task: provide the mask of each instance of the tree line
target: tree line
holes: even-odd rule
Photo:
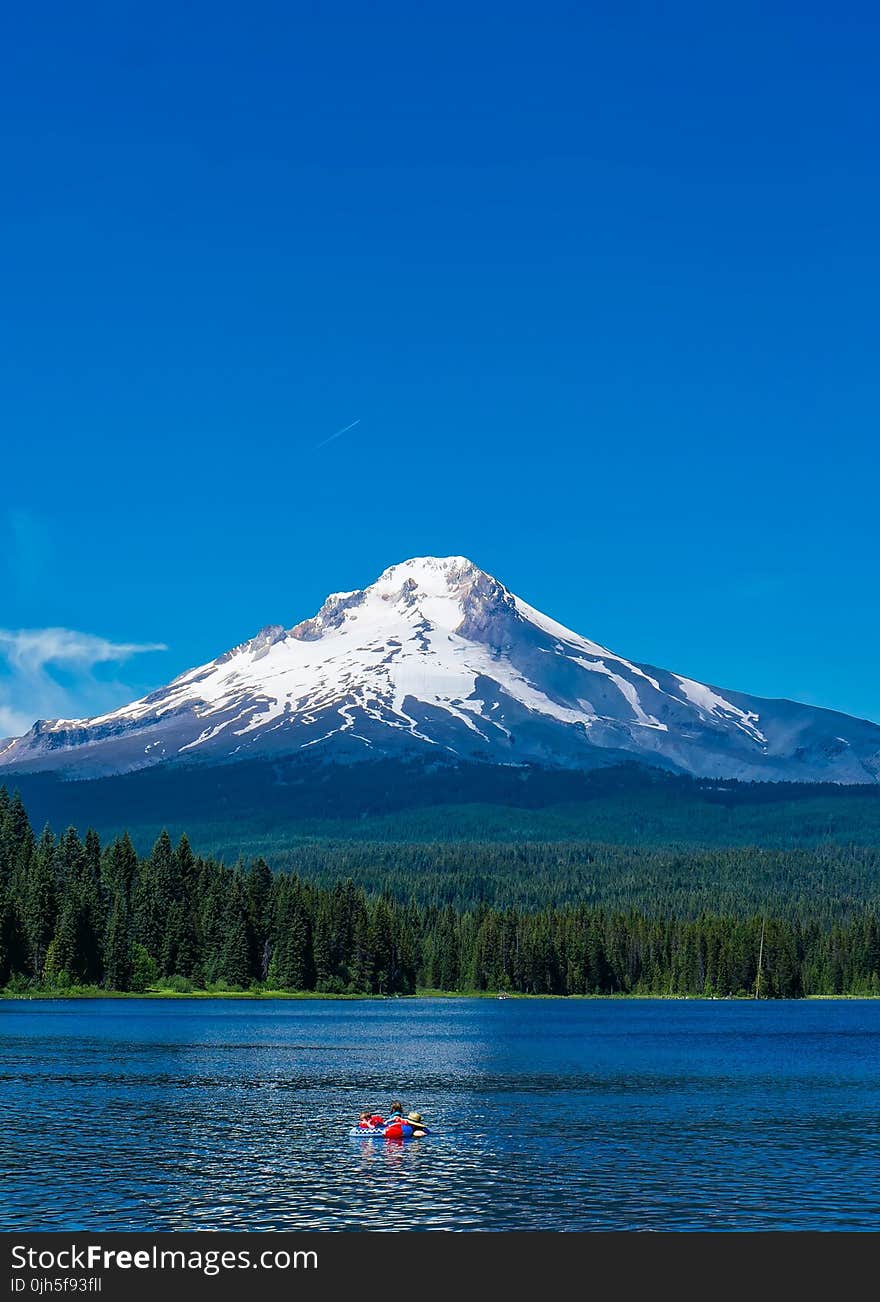
[[[636,911],[652,915],[694,919],[705,913],[728,913],[740,917],[764,911],[781,918],[819,921],[824,928],[859,916],[867,906],[880,910],[880,847],[829,843],[809,849],[785,849],[760,845],[728,847],[604,843],[597,841],[433,841],[398,843],[320,839],[263,851],[272,867],[294,872],[323,886],[350,878],[370,893],[381,894],[467,911],[483,903],[502,909],[512,906],[530,913],[552,906],[583,904],[616,912]]]
[[[747,995],[755,991],[761,954],[760,994],[770,997],[880,993],[880,931],[876,912],[868,907],[828,926],[807,917],[702,912],[689,918],[572,902],[532,909],[477,903],[462,908],[370,891],[348,879],[321,885],[292,870],[273,872],[261,858],[229,865],[194,853],[185,835],[175,845],[164,831],[147,856],[138,855],[126,834],[103,846],[95,832],[34,835],[21,799],[0,788],[0,986],[11,992],[93,986],[116,991],[143,991],[149,988],[231,990],[255,988],[333,993],[408,994],[419,988],[458,991],[504,990],[532,994],[596,994]]]

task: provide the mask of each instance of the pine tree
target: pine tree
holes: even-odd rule
[[[124,896],[120,892],[114,897],[109,916],[104,951],[104,984],[111,989],[121,991],[132,989],[134,972],[134,953],[127,907]]]
[[[59,976],[63,973],[68,981],[80,982],[83,978],[83,961],[79,949],[80,909],[77,894],[70,890],[64,899],[54,937],[48,948],[42,975],[44,980],[50,985],[57,983]]]
[[[120,895],[127,903],[131,901],[133,886],[138,870],[138,858],[128,834],[124,833],[121,837],[116,839],[102,860],[102,883],[107,894],[111,899],[116,895]]]
[[[352,926],[352,934],[350,968],[350,982],[353,993],[369,993],[373,987],[373,974],[375,962],[372,932],[368,911],[362,894],[358,892],[351,902]]]
[[[134,894],[134,923],[136,939],[156,961],[160,961],[165,945],[165,930],[171,907],[175,898],[175,857],[168,831],[163,829],[147,860],[141,862]]]
[[[236,874],[228,903],[224,929],[225,933],[219,975],[226,984],[236,987],[245,987],[250,983],[251,975],[250,965],[251,945],[248,922],[246,898],[240,875]]]
[[[339,992],[340,986],[334,955],[334,925],[330,902],[325,896],[318,906],[313,926],[313,950],[316,984],[316,989],[323,992]]]
[[[267,980],[272,951],[271,936],[273,897],[273,884],[272,873],[264,859],[260,857],[252,863],[247,876],[247,894],[249,926],[253,945],[251,968],[262,983]]]
[[[13,972],[11,949],[11,940],[13,901],[5,883],[0,880],[0,988],[5,987]]]
[[[2,827],[2,844],[0,844],[0,859],[5,860],[7,867],[7,880],[11,879],[13,885],[17,885],[29,867],[35,847],[35,839],[20,794],[16,791],[11,798],[7,797],[4,803],[5,810]]]
[[[142,944],[135,942],[133,946],[133,952],[132,973],[130,987],[133,992],[143,992],[154,985],[158,977],[158,972],[156,962]]]
[[[42,834],[34,852],[25,885],[22,912],[24,928],[28,947],[28,965],[31,973],[38,982],[42,977],[47,951],[55,932],[58,914],[58,905],[55,875],[55,842],[48,828]]]
[[[303,891],[298,879],[286,877],[280,880],[275,903],[275,918],[273,928],[272,956],[268,973],[268,981],[272,988],[302,991],[314,989],[316,981],[312,942],[312,930]]]

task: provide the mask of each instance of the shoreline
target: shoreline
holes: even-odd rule
[[[870,1001],[880,998],[878,994],[810,994],[787,1000],[773,999],[755,1000],[753,995],[733,995],[721,996],[698,994],[646,993],[623,992],[607,994],[576,994],[562,995],[488,991],[445,991],[433,989],[419,989],[409,995],[396,994],[392,995],[303,991],[215,991],[197,990],[186,992],[151,988],[141,992],[104,990],[85,988],[68,991],[51,989],[17,992],[0,991],[0,1002],[37,1002],[138,1000],[158,1001],[217,1001],[232,1000],[249,1002],[272,1001],[337,1001],[385,1002],[416,999],[442,1001],[469,999],[504,1001],[512,1000],[599,1001],[722,1002],[748,1003],[753,1002]]]

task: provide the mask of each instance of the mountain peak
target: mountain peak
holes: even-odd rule
[[[449,588],[473,581],[485,573],[465,556],[450,556],[444,557],[424,556],[411,558],[390,566],[381,573],[374,586],[400,584],[411,581],[425,590],[435,591]]]
[[[880,726],[789,702],[771,702],[719,689],[629,660],[579,635],[529,605],[463,555],[414,557],[389,567],[363,590],[331,593],[316,614],[289,629],[269,624],[254,637],[136,702],[97,718],[39,725],[0,751],[0,764],[69,770],[77,777],[128,770],[170,760],[223,762],[255,755],[296,753],[339,759],[428,753],[451,762],[481,758],[494,763],[589,767],[623,758],[707,777],[868,782],[880,780]]]
[[[291,628],[290,635],[297,640],[312,641],[356,624],[363,630],[379,636],[384,628],[386,636],[396,617],[451,633],[462,632],[477,613],[506,599],[509,614],[515,614],[514,600],[500,583],[463,556],[429,557],[412,558],[389,567],[366,589],[330,594],[316,615]]]

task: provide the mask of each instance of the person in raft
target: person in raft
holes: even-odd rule
[[[386,1138],[397,1139],[402,1139],[414,1137],[424,1137],[427,1132],[423,1126],[421,1114],[417,1112],[412,1112],[404,1116],[402,1105],[399,1101],[392,1103],[389,1114],[384,1123],[383,1132]]]
[[[388,1114],[385,1118],[383,1123],[386,1135],[391,1132],[393,1137],[399,1137],[402,1133],[402,1129],[404,1122],[403,1106],[401,1102],[396,1101],[391,1103]]]
[[[384,1119],[378,1114],[374,1114],[366,1110],[359,1114],[358,1128],[367,1131],[377,1131],[381,1129],[384,1124]]]

